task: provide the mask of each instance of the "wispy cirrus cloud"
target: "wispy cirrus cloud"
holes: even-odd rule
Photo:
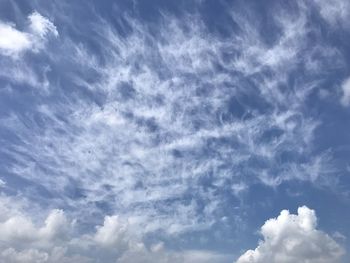
[[[154,32],[133,18],[124,17],[132,30],[124,38],[100,16],[92,29],[95,33],[90,40],[103,43],[99,59],[82,45],[64,46],[74,55],[68,58],[81,73],[69,76],[70,84],[91,94],[79,98],[70,90],[59,95],[62,101],[38,104],[35,115],[25,117],[32,127],[27,128],[19,116],[14,115],[3,125],[9,129],[16,129],[21,142],[4,151],[18,161],[11,164],[9,171],[52,190],[55,194],[64,196],[64,201],[76,206],[96,207],[101,203],[144,222],[152,222],[161,218],[162,224],[144,226],[144,230],[157,228],[175,233],[190,228],[210,227],[215,221],[215,211],[219,212],[222,205],[216,199],[221,192],[232,191],[235,185],[261,182],[275,187],[286,180],[312,180],[316,178],[309,169],[303,169],[314,161],[308,154],[312,147],[313,132],[319,123],[303,113],[304,101],[315,86],[307,83],[294,86],[287,90],[288,76],[294,72],[297,64],[310,62],[310,50],[305,50],[307,33],[314,29],[307,26],[307,12],[301,7],[293,14],[285,16],[282,10],[272,18],[281,32],[273,44],[266,44],[258,31],[250,21],[232,13],[232,17],[241,28],[241,34],[232,33],[232,38],[225,39],[209,32],[201,20],[196,18],[183,18],[181,22],[177,18],[164,16],[160,27]],[[76,191],[85,198],[72,199],[67,198],[68,191]],[[87,79],[91,71],[97,78],[91,82]],[[73,190],[68,186],[74,181]]]
[[[37,13],[30,15],[28,29],[21,31],[6,23],[6,30],[29,41],[30,45],[7,51],[2,55],[18,58],[22,52],[41,48],[49,34],[58,35],[59,23],[65,27],[55,48],[42,50],[43,61],[40,65],[24,63],[12,68],[5,76],[15,84],[28,82],[32,87],[45,86],[45,92],[34,88],[29,107],[25,103],[22,110],[9,106],[8,113],[1,117],[1,132],[14,135],[0,151],[7,163],[3,167],[3,187],[8,193],[28,198],[48,214],[52,210],[77,219],[76,233],[67,233],[68,247],[55,250],[56,243],[44,250],[37,244],[22,249],[22,245],[9,246],[3,256],[19,261],[23,258],[29,257],[48,262],[58,262],[53,255],[63,253],[59,261],[89,262],[89,249],[95,245],[119,247],[107,253],[106,262],[119,258],[120,262],[127,262],[128,258],[143,259],[159,258],[159,262],[190,262],[192,257],[199,262],[225,261],[227,257],[206,251],[189,250],[179,253],[167,248],[168,244],[144,241],[156,234],[158,240],[169,238],[179,241],[184,235],[208,230],[223,222],[227,216],[233,216],[232,203],[239,202],[252,186],[259,184],[275,188],[289,181],[309,182],[315,186],[337,180],[332,168],[331,152],[314,152],[315,133],[321,122],[308,109],[308,101],[325,77],[319,72],[341,66],[342,58],[338,50],[321,41],[311,45],[310,35],[319,40],[319,31],[310,21],[310,8],[299,2],[286,6],[277,4],[269,19],[275,30],[272,37],[251,17],[258,17],[256,10],[247,8],[237,9],[229,7],[225,36],[209,28],[200,14],[175,16],[162,12],[156,27],[130,15],[120,15],[120,19],[112,22],[93,10],[88,24],[62,13],[55,24]],[[31,232],[41,233],[47,225],[36,227],[34,221],[41,222],[30,209],[33,219],[21,219]],[[67,7],[56,3],[59,11]],[[14,89],[12,96],[22,97]],[[8,224],[8,219],[4,219],[1,224]]]
[[[318,0],[313,1],[315,2],[319,9],[319,11],[321,15],[331,26],[336,27],[340,25],[341,26],[347,28],[349,26],[347,17],[349,16],[350,12],[350,5],[348,1],[342,0],[337,0],[332,2],[332,3],[324,1]]]

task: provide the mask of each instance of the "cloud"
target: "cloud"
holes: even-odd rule
[[[0,179],[0,188],[6,185],[6,182],[4,180]]]
[[[345,80],[344,80],[341,86],[342,92],[342,96],[340,100],[341,104],[344,106],[349,106],[350,104],[350,78],[349,78]]]
[[[8,218],[6,221],[0,223],[0,241],[7,243],[20,243],[24,242],[29,244],[46,242],[47,243],[66,236],[69,230],[69,225],[67,220],[62,210],[53,210],[48,216],[44,223],[44,226],[40,228],[36,228],[31,220],[26,217],[22,215],[19,215]]]
[[[127,263],[131,262],[136,263],[213,263],[211,262],[220,263],[229,262],[232,258],[232,256],[203,250],[203,251],[190,250],[186,251],[170,251],[164,248],[163,243],[159,243],[152,246],[148,249],[141,243],[136,244],[117,261],[119,263]]]
[[[68,28],[62,32],[64,40],[52,49],[48,46],[43,55],[42,63],[49,63],[45,71],[35,63],[21,64],[14,60],[12,67],[8,67],[6,59],[0,75],[4,78],[13,80],[15,87],[23,85],[38,86],[43,82],[49,93],[43,94],[42,89],[30,90],[33,98],[12,92],[17,99],[27,101],[20,107],[13,107],[0,123],[1,134],[13,134],[16,139],[7,141],[0,150],[5,160],[4,173],[26,183],[15,185],[9,179],[1,188],[13,191],[37,208],[29,207],[31,220],[21,214],[8,217],[0,210],[4,226],[12,226],[3,236],[14,244],[26,238],[32,247],[13,246],[7,255],[46,253],[51,261],[54,248],[64,246],[60,240],[66,240],[68,248],[62,257],[70,258],[76,254],[88,257],[97,249],[96,255],[105,250],[115,258],[128,259],[127,255],[141,255],[145,258],[175,258],[191,257],[203,262],[206,257],[218,262],[216,253],[196,251],[177,252],[166,248],[154,250],[152,244],[144,244],[143,240],[155,235],[170,238],[174,243],[181,242],[184,236],[214,228],[221,223],[221,218],[232,216],[232,203],[249,194],[251,185],[260,184],[274,187],[291,180],[308,181],[313,184],[319,184],[329,161],[323,154],[316,154],[313,147],[314,133],[320,122],[307,111],[309,96],[318,86],[309,79],[316,80],[320,67],[326,67],[324,52],[334,59],[340,54],[328,51],[326,42],[320,40],[309,18],[308,10],[297,5],[286,13],[284,8],[276,7],[266,19],[276,30],[262,29],[256,22],[261,13],[232,7],[227,24],[223,24],[225,37],[209,28],[200,14],[177,17],[163,14],[154,28],[135,17],[121,14],[115,23],[96,13],[99,7],[90,16],[68,15],[75,10],[57,1],[58,20]],[[55,25],[37,12],[28,17],[28,28],[20,32],[14,25],[7,24],[7,30],[21,36],[30,43],[17,50],[3,49],[2,53],[13,58],[31,50],[35,52],[42,48],[50,35],[58,35]],[[53,212],[46,222],[39,216],[57,207],[68,207],[65,213]],[[71,222],[67,218],[79,218],[77,233],[72,236],[70,232]],[[20,225],[21,235],[14,231],[16,225]],[[43,239],[52,247],[43,249]],[[315,37],[318,44],[310,43],[310,36]],[[57,232],[66,234],[59,237]]]
[[[301,8],[286,16],[282,9],[273,13],[270,21],[279,29],[274,42],[266,43],[258,26],[239,11],[231,11],[230,16],[240,29],[236,32],[228,25],[226,39],[211,32],[199,16],[185,16],[180,19],[170,15],[161,17],[156,32],[133,17],[123,16],[126,35],[118,33],[115,27],[98,15],[94,16],[90,34],[83,34],[88,38],[81,42],[66,35],[67,42],[56,50],[47,50],[56,70],[71,65],[70,71],[56,72],[58,81],[48,82],[48,89],[56,95],[54,101],[42,100],[31,108],[35,112],[24,119],[16,110],[1,123],[3,129],[15,133],[21,143],[10,142],[2,150],[12,161],[7,165],[9,172],[40,186],[55,196],[53,208],[64,204],[74,208],[75,217],[88,221],[94,221],[85,214],[95,213],[102,221],[107,209],[137,223],[140,233],[146,235],[158,231],[167,235],[178,235],[211,228],[224,214],[228,199],[238,199],[252,184],[260,183],[273,187],[290,180],[310,181],[316,185],[325,173],[319,173],[326,164],[327,159],[312,154],[314,132],[320,123],[305,112],[305,102],[316,86],[305,81],[290,86],[290,78],[298,74],[297,65],[318,61],[319,56],[313,56],[314,46],[306,48],[311,27],[305,10]],[[32,34],[41,35],[54,30],[34,15],[31,30]],[[118,242],[103,234],[102,228],[98,239],[102,242]],[[79,26],[79,21],[69,21],[65,24]],[[96,43],[98,48],[91,49],[86,43]]]
[[[2,37],[0,41],[0,49],[2,54],[6,55],[13,56],[19,53],[24,50],[31,48],[32,44],[30,40],[30,36],[26,33],[21,32],[15,29],[12,25],[8,24],[0,23],[0,32],[2,36],[6,36],[7,37]]]
[[[14,24],[7,23],[0,21],[0,32],[1,36],[0,43],[0,52],[2,55],[9,56],[15,58],[24,52],[30,50],[36,52],[44,46],[48,34],[51,34],[57,37],[58,33],[56,28],[54,24],[49,20],[38,13],[35,12],[28,16],[29,25],[27,29],[24,31],[17,30]]]
[[[349,1],[345,0],[335,0],[331,2],[327,1],[317,0],[313,1],[316,3],[319,9],[321,15],[331,26],[336,27],[340,25],[341,26],[348,27],[349,23],[348,19],[350,12],[350,6]]]
[[[12,248],[9,248],[1,252],[0,256],[3,261],[10,263],[22,263],[26,262],[31,263],[42,263],[47,262],[48,258],[48,254],[43,252],[39,252],[39,251],[34,249],[30,249],[23,251],[19,252]]]
[[[307,263],[334,263],[339,261],[344,252],[343,248],[333,240],[330,236],[323,232],[316,229],[317,223],[317,218],[314,211],[304,206],[298,208],[298,215],[290,214],[288,210],[283,210],[277,218],[267,220],[261,228],[261,232],[263,239],[255,250],[249,250],[242,255],[235,263],[261,263],[265,262],[278,263],[290,263],[294,262]]]
[[[40,222],[34,223],[31,217],[20,212],[21,211],[14,212],[19,215],[10,216],[5,220],[0,222],[0,261],[12,263],[67,263],[71,262],[84,263],[93,263],[102,261],[108,263],[140,262],[165,263],[165,262],[178,263],[190,262],[193,263],[216,262],[227,262],[233,256],[204,250],[188,250],[178,251],[172,250],[166,247],[163,242],[157,242],[147,245],[142,241],[142,236],[135,234],[134,226],[116,215],[112,216],[106,216],[102,224],[95,227],[95,231],[79,233],[79,227],[76,220],[69,220],[63,211],[55,209],[49,212],[45,220],[41,224]]]
[[[31,31],[32,31],[33,35],[37,35],[43,38],[48,34],[51,33],[55,36],[57,37],[58,36],[58,32],[54,24],[47,18],[36,12],[35,12],[30,15],[29,16],[28,18],[30,22],[29,26]]]
[[[0,252],[0,260],[9,263],[68,263],[72,262],[79,263],[93,263],[97,262],[89,258],[80,255],[68,256],[66,255],[67,251],[64,247],[54,247],[49,253],[42,250],[35,249],[31,249],[17,250],[13,248],[8,248]]]
[[[103,225],[97,228],[97,231],[94,237],[94,239],[97,243],[102,245],[103,246],[111,247],[115,246],[116,247],[120,247],[121,242],[123,242],[124,235],[127,230],[127,224],[122,222],[118,216],[106,216]]]

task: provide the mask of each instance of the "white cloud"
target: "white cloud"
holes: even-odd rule
[[[42,38],[44,38],[48,33],[52,33],[53,35],[57,37],[58,36],[58,32],[54,24],[47,18],[36,12],[35,12],[28,16],[30,23],[29,27],[34,35],[38,35]]]
[[[32,44],[30,40],[30,35],[27,33],[21,32],[17,30],[12,26],[14,25],[2,23],[0,21],[0,33],[2,37],[0,39],[0,50],[2,54],[12,56],[17,54],[24,50],[31,48]]]
[[[126,232],[128,227],[126,222],[121,222],[122,220],[117,216],[106,216],[103,225],[98,227],[94,239],[97,243],[103,246],[112,247],[119,247],[123,245],[124,240]]]
[[[70,262],[79,263],[96,263],[96,260],[79,255],[67,256],[67,249],[62,247],[54,247],[51,251],[47,252],[42,250],[36,249],[21,249],[17,250],[13,248],[7,248],[0,252],[0,258],[1,262],[12,263],[72,263]]]
[[[48,262],[49,257],[47,253],[38,251],[34,249],[30,249],[22,251],[19,252],[12,248],[8,248],[8,249],[3,250],[0,255],[0,258],[5,261],[3,262],[12,263],[26,263],[24,262],[33,263],[43,263]]]
[[[22,53],[29,50],[36,52],[44,46],[46,39],[47,35],[51,32],[54,36],[58,36],[57,30],[54,24],[49,20],[38,13],[35,12],[28,16],[29,23],[28,30],[24,31],[21,31],[16,28],[14,24],[7,23],[0,21],[0,52],[2,55],[9,56],[16,58]]]
[[[321,15],[330,25],[334,26],[338,26],[340,25],[348,27],[349,26],[349,22],[348,18],[350,14],[350,5],[349,1],[345,0],[336,0],[330,1],[318,0],[314,0],[317,5],[319,9]]]
[[[6,184],[6,182],[4,180],[0,179],[0,188],[5,186]]]
[[[283,210],[277,218],[267,220],[261,229],[263,239],[255,250],[249,250],[242,255],[235,263],[293,263],[297,262],[302,263],[334,263],[339,261],[344,252],[343,248],[338,244],[329,236],[325,233],[316,229],[317,223],[317,219],[314,211],[304,206],[298,208],[298,215],[290,214],[288,210]]]
[[[166,263],[185,263],[226,262],[232,258],[232,256],[213,252],[205,250],[187,250],[177,251],[166,248],[162,242],[154,243],[148,246],[142,241],[142,237],[137,232],[137,228],[127,222],[118,216],[106,216],[102,225],[98,226],[91,232],[85,232],[81,234],[77,231],[78,226],[75,221],[68,220],[63,211],[55,209],[51,211],[40,227],[40,222],[35,224],[30,216],[22,214],[18,211],[14,213],[21,215],[11,216],[4,221],[0,222],[0,262],[17,263],[68,263],[72,262],[81,263],[90,263],[103,261],[107,263],[111,262],[124,263],[131,262],[135,263],[139,262]]]
[[[141,243],[136,243],[116,262],[119,263],[127,263],[131,262],[136,263],[214,263],[221,263],[228,262],[233,259],[231,255],[221,254],[203,250],[203,251],[196,250],[180,251],[170,251],[165,248],[162,243],[155,244],[148,249]]]
[[[84,100],[84,95],[78,98],[73,94],[64,94],[64,108],[62,102],[44,104],[38,107],[37,113],[48,125],[41,127],[36,118],[27,117],[31,128],[13,113],[13,119],[1,124],[16,132],[23,144],[14,146],[15,150],[6,152],[16,161],[9,164],[11,172],[33,182],[40,182],[42,186],[63,195],[72,187],[78,186],[86,196],[78,201],[73,198],[67,200],[83,220],[90,220],[83,214],[92,210],[98,214],[100,209],[90,204],[105,203],[120,215],[137,221],[141,232],[146,233],[160,230],[170,234],[177,234],[211,227],[217,218],[216,212],[222,211],[221,194],[229,192],[238,196],[253,183],[260,182],[275,187],[287,180],[309,180],[316,184],[320,176],[309,176],[307,166],[312,161],[308,154],[312,144],[314,131],[319,123],[303,114],[304,102],[313,86],[304,84],[289,87],[289,79],[296,65],[306,58],[317,61],[317,56],[310,56],[310,50],[305,48],[310,30],[306,14],[302,11],[285,16],[283,12],[274,12],[272,21],[280,29],[275,41],[267,46],[253,20],[248,19],[237,11],[231,15],[241,29],[224,39],[210,32],[198,18],[186,17],[181,20],[167,15],[160,22],[157,36],[150,33],[148,28],[134,19],[124,17],[132,30],[124,37],[117,33],[114,28],[100,17],[94,17],[93,34],[89,35],[91,41],[103,45],[98,56],[82,44],[67,41],[64,49],[50,53],[55,62],[68,61],[82,74],[66,71],[67,76],[72,73],[73,82],[66,81],[73,87],[86,88],[92,97],[104,98],[99,104]],[[227,189],[211,195],[202,184],[211,173],[212,186]],[[285,153],[292,153],[300,157],[287,162],[280,163]],[[51,84],[57,93],[63,90],[58,81]],[[43,164],[55,176],[50,176],[36,164]],[[252,97],[258,103],[263,102],[266,106],[249,104]],[[40,26],[33,26],[32,32],[44,32]],[[244,112],[240,115],[235,112],[241,105]],[[98,76],[91,82],[91,71]],[[39,135],[32,132],[37,130],[46,130]],[[249,102],[239,102],[240,98],[248,98]],[[305,160],[305,167],[295,160]],[[187,200],[193,193],[193,203]],[[255,164],[262,164],[264,171],[259,168]],[[224,70],[217,70],[218,64]],[[185,30],[183,24],[189,25]]]
[[[340,101],[343,106],[349,106],[350,104],[350,77],[343,81],[343,82],[341,86],[342,90],[342,96]]]
[[[51,213],[50,213],[45,221],[45,225],[39,230],[38,234],[48,240],[52,240],[56,238],[63,238],[69,233],[70,229],[70,225],[66,216],[62,210],[56,210],[58,209],[51,211]]]
[[[4,242],[13,243],[27,243],[29,244],[38,242],[42,245],[46,245],[50,242],[56,239],[60,239],[66,236],[69,232],[69,224],[65,215],[62,210],[53,210],[48,216],[44,223],[44,226],[40,228],[37,228],[30,219],[20,214],[10,217],[6,220],[4,222],[0,222],[0,240]],[[43,244],[43,242],[47,244]]]
[[[290,78],[294,79],[296,64],[320,62],[307,45],[311,28],[307,14],[301,11],[292,16],[276,11],[271,14],[278,30],[275,41],[267,44],[254,21],[237,10],[232,16],[240,30],[230,32],[231,25],[227,25],[227,38],[212,34],[197,17],[179,19],[169,16],[159,21],[156,34],[140,23],[129,17],[124,17],[126,37],[117,33],[112,25],[97,16],[90,18],[97,23],[91,25],[94,34],[82,34],[83,42],[65,36],[65,45],[58,50],[47,50],[57,74],[63,69],[63,74],[57,76],[57,80],[48,84],[57,95],[54,100],[42,99],[34,114],[28,114],[25,119],[15,112],[1,122],[2,126],[16,135],[21,143],[3,147],[2,151],[10,157],[6,166],[12,173],[52,192],[51,207],[70,206],[69,214],[94,227],[97,219],[103,221],[104,205],[112,211],[118,211],[118,216],[107,216],[95,232],[72,238],[69,246],[106,249],[120,246],[114,253],[145,253],[150,259],[157,253],[139,241],[130,243],[130,236],[145,236],[150,233],[163,233],[174,239],[183,233],[208,229],[223,216],[228,193],[240,197],[242,192],[249,191],[250,185],[259,182],[275,187],[287,180],[308,180],[316,184],[323,166],[310,157],[314,131],[318,123],[304,112],[306,98],[315,85],[299,84],[291,86]],[[15,57],[27,50],[40,47],[49,34],[58,35],[52,22],[34,12],[29,18],[29,28],[23,32],[10,25],[8,30],[22,34],[30,42],[30,46],[4,52]],[[14,242],[29,236],[34,231],[35,240],[58,240],[57,229],[66,229],[67,224],[60,213],[54,213],[53,219],[49,218],[42,228],[20,216],[11,220],[23,222],[23,237],[15,235],[15,231],[6,234]],[[42,77],[32,79],[37,69],[31,65],[25,68],[20,64],[21,71],[14,68],[5,74],[21,82],[36,85]],[[203,260],[208,253],[194,252],[180,255]],[[97,54],[82,43],[95,43]],[[284,155],[289,153],[298,156],[286,162]],[[171,258],[182,253],[168,252]],[[303,84],[308,71],[300,77]],[[242,114],[237,114],[239,107],[243,107]],[[29,198],[39,198],[27,192]],[[18,253],[25,251],[16,247]],[[74,27],[75,23],[67,22]]]

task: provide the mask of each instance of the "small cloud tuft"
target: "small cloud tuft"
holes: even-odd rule
[[[342,96],[340,101],[343,106],[345,106],[345,107],[350,105],[350,77],[346,79],[345,79],[342,84],[341,86],[342,90]]]
[[[55,25],[47,18],[43,16],[36,12],[35,12],[28,16],[29,26],[27,30],[22,31],[18,30],[14,24],[4,22],[0,21],[0,35],[2,36],[0,39],[0,54],[5,56],[9,56],[13,58],[17,58],[22,53],[30,50],[36,52],[43,48],[48,34],[52,34],[56,37],[58,36],[58,32]]]

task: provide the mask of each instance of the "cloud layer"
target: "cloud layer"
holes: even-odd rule
[[[157,262],[162,263],[169,262],[195,262],[227,262],[231,256],[203,250],[202,251],[196,250],[172,251],[165,248],[163,243],[159,242],[147,246],[142,240],[142,236],[135,233],[136,229],[133,223],[124,218],[117,216],[106,216],[101,225],[96,226],[94,231],[82,234],[77,231],[77,221],[68,219],[65,213],[61,210],[52,210],[43,221],[35,223],[28,215],[24,214],[18,210],[13,209],[7,201],[2,199],[1,206],[6,210],[11,210],[0,222],[0,261],[11,263],[51,263],[74,262],[78,263],[97,262],[115,262],[122,263],[131,262],[135,263],[140,262]]]
[[[23,116],[15,111],[3,120],[3,129],[15,130],[20,142],[9,145],[4,154],[17,161],[8,165],[8,172],[48,189],[54,195],[62,196],[61,204],[80,208],[79,213],[92,209],[100,213],[99,204],[121,213],[142,223],[144,232],[160,230],[173,234],[210,227],[222,214],[227,204],[222,202],[227,194],[236,199],[242,186],[247,190],[251,184],[260,183],[273,187],[290,180],[321,182],[327,177],[327,153],[309,154],[313,149],[312,141],[319,122],[304,113],[305,102],[316,87],[315,83],[300,81],[287,90],[290,76],[297,73],[299,63],[305,67],[305,74],[313,75],[317,61],[314,52],[327,56],[329,50],[321,44],[306,49],[308,33],[315,29],[308,26],[308,10],[296,5],[296,12],[285,15],[283,10],[275,13],[271,20],[279,30],[273,43],[267,44],[253,21],[245,19],[240,13],[232,11],[227,19],[238,26],[240,31],[231,30],[226,38],[209,31],[204,22],[194,16],[184,16],[181,20],[172,16],[161,16],[157,31],[131,17],[124,16],[124,21],[131,29],[123,36],[104,19],[97,16],[88,40],[100,46],[96,56],[88,46],[66,40],[57,55],[50,53],[54,63],[71,64],[71,71],[58,72],[69,88],[50,81],[42,96],[55,96],[55,101],[32,103],[32,116]],[[36,32],[43,34],[53,28],[39,19],[32,19]],[[30,128],[23,123],[23,119],[30,123]]]

